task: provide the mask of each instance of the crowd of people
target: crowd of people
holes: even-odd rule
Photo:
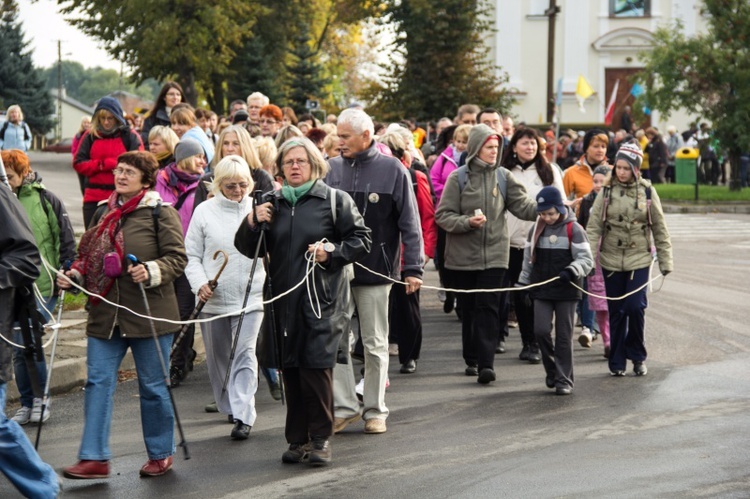
[[[562,396],[574,392],[573,346],[576,315],[582,327],[577,341],[588,349],[600,335],[611,376],[624,376],[630,360],[635,376],[646,375],[645,319],[646,291],[654,258],[663,276],[672,271],[671,243],[654,182],[669,180],[670,144],[658,149],[658,131],[646,129],[646,151],[635,136],[595,129],[571,137],[518,124],[495,109],[461,105],[454,119],[443,118],[423,129],[413,120],[381,125],[356,105],[325,121],[275,105],[259,92],[232,103],[227,118],[186,104],[180,84],[168,82],[144,121],[128,119],[116,99],[103,97],[75,140],[73,167],[80,176],[86,229],[76,250],[64,205],[45,189],[22,150],[2,152],[11,186],[31,222],[30,230],[45,261],[64,272],[19,276],[26,287],[35,280],[48,310],[54,309],[54,289],[84,288],[90,296],[83,434],[76,464],[63,469],[67,478],[84,479],[109,477],[112,454],[108,443],[118,365],[129,348],[133,352],[139,383],[143,436],[148,459],[139,472],[143,476],[163,476],[173,465],[175,414],[169,398],[193,369],[195,325],[179,326],[201,305],[201,327],[213,396],[205,411],[222,413],[233,425],[229,438],[246,441],[256,420],[255,397],[262,372],[275,399],[287,395],[284,462],[321,466],[332,462],[331,437],[362,418],[366,435],[386,433],[390,357],[397,355],[402,375],[415,374],[422,354],[422,328],[419,296],[425,265],[433,259],[442,285],[455,291],[438,293],[445,312],[460,316],[464,373],[485,386],[497,380],[494,357],[505,352],[508,333],[517,326],[522,340],[521,361],[543,365],[546,386]],[[46,418],[27,383],[29,364],[14,363],[23,406],[12,420],[21,424]],[[0,265],[0,291],[17,287],[12,270]],[[364,360],[363,372],[353,370],[352,356]]]

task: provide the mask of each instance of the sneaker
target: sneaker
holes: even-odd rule
[[[152,477],[164,475],[167,472],[172,468],[173,460],[172,455],[166,458],[157,460],[155,459],[149,459],[140,470],[140,475],[144,477]]]
[[[31,407],[22,406],[16,413],[12,420],[16,422],[17,424],[22,425],[29,423],[31,417],[32,409]]]
[[[438,300],[442,303],[444,303],[446,300],[446,292],[443,290],[438,290],[437,294]]]
[[[272,398],[277,401],[282,399],[282,395],[281,386],[279,381],[275,381],[277,382],[270,382],[269,384],[269,388]]]
[[[616,377],[624,377],[625,375],[625,371],[623,370],[612,370],[611,372],[610,370],[610,375]]]
[[[236,440],[246,440],[249,438],[249,434],[252,427],[250,425],[244,424],[241,420],[236,420],[233,428],[230,434],[231,439]]]
[[[108,478],[109,474],[109,461],[81,460],[75,465],[63,468],[63,476],[70,479],[95,479]]]
[[[360,380],[355,387],[355,393],[360,402],[364,401],[363,400],[364,384],[364,378],[361,378]]]
[[[204,406],[204,411],[208,413],[215,413],[219,412],[216,402],[212,402]]]
[[[529,349],[528,362],[532,364],[538,364],[541,362],[542,358],[541,352],[538,346],[531,346]]]
[[[50,413],[49,404],[45,406],[44,411],[44,416],[42,420],[41,416],[42,410],[42,399],[36,397],[33,401],[33,405],[31,415],[29,421],[33,423],[39,423],[41,419],[43,423],[49,419]]]
[[[289,449],[282,454],[282,462],[288,464],[296,464],[301,463],[308,459],[310,450],[310,443],[294,443],[289,446]]]
[[[635,362],[634,365],[633,371],[636,376],[644,376],[647,374],[648,370],[644,362]]]
[[[386,432],[386,423],[385,419],[379,418],[373,418],[366,421],[364,431],[365,434],[380,434]]]
[[[490,368],[483,368],[479,373],[478,377],[477,382],[481,384],[487,384],[491,382],[496,380],[496,375],[494,370]]]
[[[495,351],[496,354],[502,354],[506,352],[506,347],[505,342],[506,341],[502,340],[500,341],[499,341]]]
[[[399,352],[398,344],[392,343],[390,343],[388,348],[388,352],[389,356],[398,356]]]
[[[514,329],[512,328],[518,328],[518,322],[515,320],[508,320],[508,328]]]
[[[331,460],[331,448],[328,440],[324,438],[314,437],[309,454],[308,465],[315,467],[324,466],[330,464]]]
[[[529,355],[530,347],[526,345],[524,345],[519,355],[519,359],[523,361],[528,361],[529,359]]]
[[[585,348],[591,348],[592,340],[592,336],[589,327],[583,327],[581,333],[578,338],[578,341],[581,346]]]
[[[350,424],[355,422],[359,420],[361,416],[360,414],[356,414],[348,418],[340,417],[334,417],[333,430],[334,434],[338,433],[342,431]]]

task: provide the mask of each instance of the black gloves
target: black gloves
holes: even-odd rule
[[[671,271],[667,270],[663,270],[661,271],[662,275],[662,276],[666,277],[667,275],[671,273]]]
[[[576,275],[570,268],[565,268],[560,272],[559,276],[560,280],[564,283],[569,284],[578,277]]]

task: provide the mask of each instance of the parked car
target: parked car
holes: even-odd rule
[[[49,144],[42,149],[43,151],[47,152],[66,153],[71,154],[72,142],[72,138],[65,138],[60,141],[53,144]]]

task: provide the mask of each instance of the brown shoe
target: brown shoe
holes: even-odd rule
[[[75,465],[63,468],[63,473],[64,477],[72,479],[97,479],[108,478],[109,474],[109,461],[81,460]]]
[[[158,460],[150,459],[147,462],[140,470],[140,475],[144,477],[151,477],[164,475],[168,471],[171,469],[173,462],[173,456],[166,457],[168,458]]]
[[[361,416],[360,414],[356,414],[348,418],[338,417],[334,418],[333,429],[334,434],[338,433],[342,431],[350,424],[355,422],[359,420]]]
[[[387,431],[385,419],[379,418],[373,418],[365,421],[365,426],[364,433],[369,434],[379,434],[384,433]]]
[[[331,448],[328,440],[323,438],[314,438],[312,442],[308,463],[310,466],[317,467],[328,465],[331,461]]]
[[[308,459],[310,452],[310,442],[305,443],[294,443],[289,446],[289,449],[282,454],[282,462],[288,464],[296,464],[304,462]]]

